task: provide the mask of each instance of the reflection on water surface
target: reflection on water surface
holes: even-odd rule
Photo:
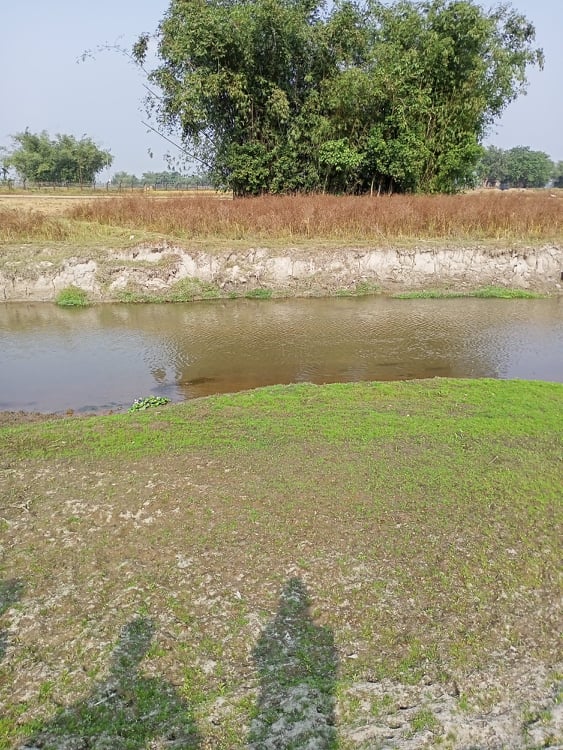
[[[389,380],[434,377],[487,377],[539,379],[563,382],[563,300],[492,300],[470,299],[430,300],[394,300],[382,297],[270,301],[238,300],[168,305],[104,305],[82,310],[67,310],[44,304],[11,304],[0,306],[0,408],[48,411],[114,409],[129,406],[136,397],[155,394],[178,400],[272,384],[308,381],[318,383],[366,380]]]

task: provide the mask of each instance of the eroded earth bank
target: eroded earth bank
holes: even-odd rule
[[[423,242],[415,247],[347,248],[272,248],[262,247],[223,249],[215,251],[186,249],[167,243],[134,246],[124,250],[66,251],[23,247],[5,260],[0,268],[0,294],[4,301],[52,301],[63,288],[74,285],[86,291],[91,301],[113,301],[140,297],[165,295],[176,290],[178,299],[193,299],[244,295],[257,290],[266,290],[277,296],[320,296],[348,292],[376,291],[395,292],[426,289],[453,289],[462,291],[490,285],[530,290],[551,294],[559,294],[563,287],[563,246],[549,243],[538,247],[498,248],[487,246],[449,247]]]

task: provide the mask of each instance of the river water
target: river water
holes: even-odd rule
[[[541,300],[396,300],[385,297],[302,299],[262,301],[236,300],[167,305],[102,305],[84,309],[61,309],[49,304],[0,304],[0,410],[67,411],[101,411],[127,408],[138,396],[161,395],[179,401],[214,393],[229,392],[273,384],[308,381],[318,383],[370,380],[392,380],[441,376],[538,379],[563,382],[563,297]]]

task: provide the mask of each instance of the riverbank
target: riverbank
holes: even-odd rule
[[[7,301],[51,301],[68,286],[81,288],[91,301],[172,301],[243,296],[319,296],[440,290],[465,292],[492,285],[558,295],[563,289],[563,190],[504,193],[500,191],[453,196],[382,196],[378,198],[322,195],[274,196],[232,200],[220,195],[114,196],[110,198],[0,195],[0,299]]]
[[[336,247],[332,246],[271,248],[230,246],[213,250],[190,249],[165,241],[135,244],[132,237],[130,248],[87,248],[77,253],[73,247],[24,245],[3,249],[0,267],[0,298],[6,301],[54,301],[60,292],[70,286],[83,290],[90,302],[115,301],[178,301],[245,296],[267,297],[320,296],[381,292],[394,293],[427,290],[466,292],[489,286],[521,289],[546,294],[561,294],[563,287],[563,244],[507,248],[483,245],[449,247],[430,242],[416,244],[410,247]]]
[[[97,741],[106,747],[145,746],[228,749],[296,736],[301,744],[320,735],[344,750],[375,748],[534,748],[559,746],[563,730],[558,615],[563,386],[510,380],[440,381],[275,387],[116,416],[48,421],[0,428],[2,545],[1,552],[0,748],[81,746]]]

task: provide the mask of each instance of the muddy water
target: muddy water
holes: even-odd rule
[[[265,301],[240,300],[169,305],[105,305],[83,310],[64,310],[48,304],[11,304],[0,306],[0,410],[89,411],[125,408],[139,396],[162,395],[177,401],[220,392],[236,391],[270,384],[308,381],[319,383],[367,380],[388,380],[445,376],[537,379],[563,382],[563,299],[529,300],[397,300],[381,297]]]

